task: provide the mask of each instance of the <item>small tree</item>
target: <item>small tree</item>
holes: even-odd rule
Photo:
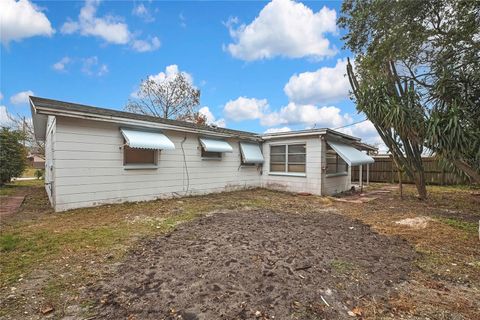
[[[37,169],[34,173],[35,176],[38,180],[42,178],[44,174],[43,170],[39,169]]]
[[[2,185],[10,181],[12,177],[20,176],[26,168],[26,150],[22,143],[24,136],[22,131],[13,131],[7,128],[1,128],[0,133],[0,184]]]
[[[413,82],[402,83],[398,76],[393,62],[387,64],[381,69],[365,69],[358,77],[354,71],[349,59],[347,69],[349,79],[355,98],[358,111],[365,113],[367,117],[373,124],[382,139],[392,154],[394,162],[399,169],[403,170],[415,182],[420,199],[425,199],[427,195],[423,162],[421,157],[426,133],[426,115],[415,90]]]
[[[27,119],[23,116],[18,115],[16,116],[9,116],[11,125],[9,127],[14,130],[23,132],[23,144],[27,147],[29,152],[34,154],[38,154],[45,155],[45,141],[39,140],[35,138],[34,128],[31,119]]]
[[[135,98],[130,99],[125,109],[131,112],[154,116],[162,118],[173,119],[195,119],[196,109],[200,102],[200,91],[193,86],[185,74],[181,72],[177,72],[176,74],[159,81],[153,78],[148,78],[143,80],[137,93]]]

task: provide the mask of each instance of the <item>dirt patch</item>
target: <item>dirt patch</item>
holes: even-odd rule
[[[429,221],[432,221],[432,219],[428,217],[416,217],[414,218],[408,218],[400,220],[395,222],[397,224],[407,226],[416,229],[425,229],[427,226]]]
[[[361,315],[361,301],[374,299],[388,309],[388,297],[396,290],[394,285],[408,279],[416,253],[407,242],[399,238],[380,235],[359,221],[327,211],[305,214],[291,214],[260,211],[232,212],[215,213],[178,226],[176,230],[167,235],[144,241],[108,276],[87,291],[87,296],[95,302],[96,306],[93,310],[97,318],[114,319],[186,319],[308,319],[315,317],[325,317],[329,319],[351,318],[352,310]]]

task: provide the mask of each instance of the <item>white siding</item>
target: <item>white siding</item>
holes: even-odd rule
[[[285,191],[296,192],[305,192],[320,195],[321,193],[321,183],[320,179],[321,175],[321,148],[319,136],[309,136],[311,137],[293,138],[281,138],[267,141],[263,143],[263,152],[265,160],[263,168],[263,173],[262,186],[266,188]],[[306,143],[306,173],[304,177],[300,177],[270,173],[270,145],[281,144],[291,144],[294,143]]]
[[[327,176],[326,170],[322,170],[322,195],[333,195],[351,189],[351,169],[349,166],[347,175]],[[324,139],[320,140],[322,152],[322,163],[324,163],[326,167],[326,143]]]
[[[227,139],[233,148],[233,153],[225,153],[221,160],[201,160],[198,135],[166,130],[162,131],[175,143],[176,150],[159,152],[158,169],[126,170],[123,165],[122,136],[119,130],[119,125],[109,123],[58,117],[57,121],[53,160],[55,164],[55,210],[60,211],[74,208],[129,201],[140,201],[189,194],[202,194],[251,187],[261,186],[261,175],[257,167],[240,167],[239,141],[235,139]],[[185,160],[182,152],[181,143],[185,136],[187,138],[184,144]],[[188,169],[188,180],[185,165]]]
[[[56,121],[55,117],[49,115],[47,122],[46,136],[45,143],[45,154],[46,158],[45,165],[45,188],[50,201],[54,206],[54,181],[55,176],[54,153],[55,141]]]

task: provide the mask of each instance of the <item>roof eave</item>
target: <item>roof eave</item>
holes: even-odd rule
[[[38,112],[36,107],[32,100],[31,100],[29,96],[29,102],[31,111],[33,127],[34,127],[34,135],[36,140],[43,141],[46,139],[46,134],[48,118],[48,115],[41,114]]]
[[[68,117],[82,119],[99,121],[122,124],[123,125],[136,126],[148,128],[163,129],[168,130],[202,134],[213,136],[230,138],[233,137],[248,140],[260,141],[261,140],[260,136],[251,136],[239,134],[232,134],[199,129],[190,128],[155,122],[141,120],[110,116],[98,115],[94,115],[90,113],[75,111],[59,110],[42,106],[36,106],[31,102],[32,106],[35,110],[35,114],[40,115],[49,116],[47,115]]]

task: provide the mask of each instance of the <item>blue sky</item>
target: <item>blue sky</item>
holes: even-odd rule
[[[352,55],[342,48],[341,36],[344,31],[336,29],[341,1],[294,2],[290,0],[275,0],[271,2],[235,2],[77,1],[53,1],[7,0],[0,3],[1,27],[1,112],[29,116],[29,109],[25,99],[29,92],[37,96],[117,109],[122,109],[143,79],[150,76],[160,79],[168,78],[169,73],[184,72],[191,77],[193,84],[201,90],[201,110],[211,122],[231,128],[259,132],[320,127],[334,128],[351,124],[366,117],[357,113],[353,104],[348,97],[348,82],[345,78],[345,58]],[[348,133],[360,136],[367,142],[378,143],[378,138],[368,121],[343,129]]]

